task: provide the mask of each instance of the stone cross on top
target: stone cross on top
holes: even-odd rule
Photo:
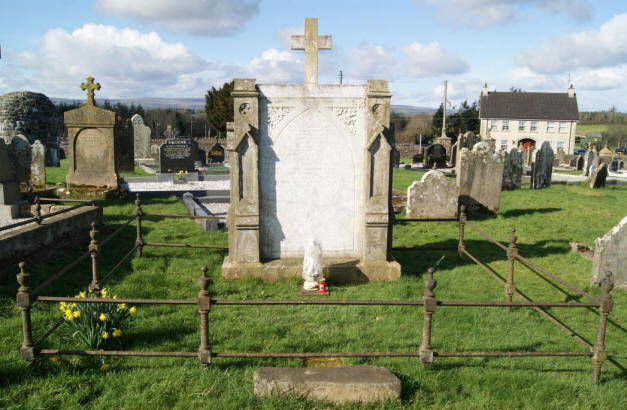
[[[94,91],[102,89],[99,83],[94,83],[94,78],[90,76],[86,78],[86,83],[81,83],[80,87],[83,91],[87,90],[87,106],[94,106],[95,104]]]
[[[304,84],[318,84],[318,50],[323,49],[331,49],[331,36],[318,36],[318,18],[305,18],[305,35],[295,35],[291,36],[291,49],[296,50],[304,50],[305,56],[305,67]]]

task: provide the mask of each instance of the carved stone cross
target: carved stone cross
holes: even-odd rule
[[[86,83],[82,83],[80,86],[81,90],[85,91],[86,89],[87,93],[87,106],[95,106],[94,91],[99,89],[100,91],[101,87],[99,83],[94,83],[94,78],[90,76],[86,78]]]
[[[305,56],[305,71],[304,80],[305,84],[318,84],[318,50],[323,49],[331,49],[331,36],[318,36],[318,22],[317,18],[305,18],[305,35],[293,35],[291,38],[291,49],[296,50],[304,50]]]

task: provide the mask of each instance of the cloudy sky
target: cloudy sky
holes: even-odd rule
[[[102,84],[99,98],[178,97],[202,98],[208,89],[236,77],[253,77],[260,83],[303,83],[303,52],[289,50],[289,35],[302,33],[304,17],[319,17],[319,34],[332,36],[333,50],[320,52],[320,83],[337,83],[339,70],[343,70],[345,83],[362,83],[368,79],[388,79],[393,96],[393,104],[437,107],[441,99],[443,79],[449,82],[449,100],[456,104],[476,100],[484,83],[491,89],[506,91],[512,86],[527,91],[566,92],[569,79],[577,93],[580,110],[627,109],[627,3],[623,0],[332,0],[301,1],[277,0],[140,0],[76,0],[50,1],[0,1],[0,94],[20,90],[38,91],[53,97],[81,98],[80,84],[89,74]]]

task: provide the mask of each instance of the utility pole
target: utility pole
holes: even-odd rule
[[[441,136],[442,138],[447,137],[446,132],[446,116],[447,96],[447,80],[444,80],[444,90],[443,111],[443,116],[442,131]]]
[[[339,70],[339,74],[338,76],[339,80],[339,84],[342,85],[343,83],[343,71],[341,70]]]

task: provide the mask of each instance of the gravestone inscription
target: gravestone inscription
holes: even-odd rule
[[[169,138],[160,146],[160,169],[162,173],[175,173],[181,171],[186,171],[190,172],[194,171],[194,162],[196,159],[191,139],[187,137]]]

